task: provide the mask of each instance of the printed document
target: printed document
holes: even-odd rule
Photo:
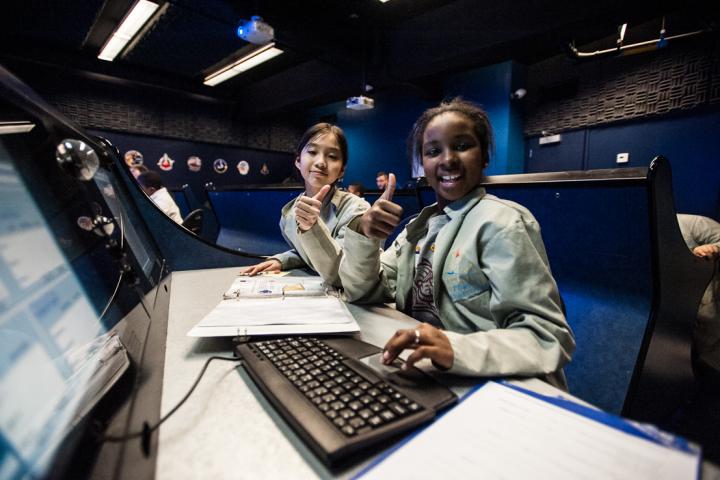
[[[473,393],[366,473],[363,478],[380,479],[506,478],[595,479],[696,479],[699,466],[699,454],[668,447],[614,428],[498,383],[490,382]]]
[[[346,333],[359,331],[359,326],[335,290],[325,286],[319,277],[253,277],[241,276],[236,278],[231,286],[223,295],[222,301],[189,332],[188,336],[203,337],[249,335],[316,334],[325,333]]]

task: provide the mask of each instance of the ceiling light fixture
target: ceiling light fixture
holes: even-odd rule
[[[147,0],[138,0],[133,6],[102,48],[98,58],[107,61],[113,61],[118,55],[145,24],[160,6],[158,4]]]
[[[0,121],[0,135],[8,134],[21,133],[25,133],[30,131],[34,128],[35,124],[31,122],[27,121]]]
[[[275,57],[283,52],[283,50],[276,48],[275,43],[271,43],[257,49],[237,60],[220,68],[214,72],[205,77],[203,84],[210,86],[214,86],[258,65]]]

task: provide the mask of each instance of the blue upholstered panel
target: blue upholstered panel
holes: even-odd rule
[[[170,193],[172,194],[173,198],[179,209],[182,217],[185,218],[190,211],[191,211],[188,204],[187,200],[182,190],[171,190]]]
[[[421,207],[424,207],[436,202],[436,196],[434,191],[430,186],[426,186],[418,189],[420,194],[421,202]]]
[[[208,191],[208,197],[220,225],[217,243],[225,247],[262,255],[270,255],[286,251],[289,247],[282,236],[279,227],[280,214],[282,207],[300,193],[301,189],[270,189],[229,190],[225,191]]]
[[[540,224],[551,267],[566,305],[568,321],[576,335],[577,349],[573,360],[565,369],[572,394],[616,414],[621,411],[650,313],[652,294],[651,252],[648,218],[647,192],[644,186],[578,186],[565,185],[496,186],[489,189],[490,193],[519,203],[530,209]]]

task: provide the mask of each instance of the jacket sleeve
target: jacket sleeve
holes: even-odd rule
[[[379,240],[369,238],[351,229],[347,229],[344,246],[344,253],[339,265],[339,276],[342,282],[345,301],[360,303],[382,303],[394,301],[397,269],[396,241],[391,249],[382,252]]]
[[[278,260],[281,264],[281,268],[283,271],[292,269],[297,268],[303,268],[308,266],[306,264],[297,252],[293,249],[282,253],[276,254],[267,259],[274,259]]]
[[[691,229],[693,237],[698,246],[703,245],[713,244],[720,247],[720,223],[710,218],[702,216],[695,216],[693,223],[692,229]]]
[[[277,259],[281,264],[281,268],[283,271],[288,270],[307,267],[307,265],[295,248],[269,257],[267,259]],[[286,234],[285,229],[288,222],[287,216],[282,214],[279,223],[279,227],[282,235],[285,240],[290,246],[295,246]],[[294,204],[296,200],[293,200],[284,207],[283,206],[283,211],[289,208],[289,206]]]
[[[469,334],[446,332],[454,352],[454,363],[450,372],[465,375],[490,376],[506,376],[510,375],[535,376],[556,372],[569,361],[575,348],[574,337],[566,321],[558,289],[546,260],[545,250],[538,232],[536,241],[529,235],[523,222],[518,220],[492,237],[484,246],[480,254],[480,265],[490,284],[489,308],[494,322],[498,328]],[[472,305],[472,297],[461,303]]]
[[[310,230],[300,233],[298,237],[301,243],[303,251],[306,253],[312,264],[314,269],[318,272],[325,282],[336,287],[342,287],[343,283],[338,272],[340,263],[344,255],[344,245],[349,223],[358,216],[363,214],[369,207],[368,203],[358,198],[347,197],[338,210],[338,222],[336,226],[334,235],[323,220],[319,219]]]

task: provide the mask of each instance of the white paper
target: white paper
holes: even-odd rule
[[[269,277],[260,277],[238,276],[223,296],[224,299],[232,299],[237,298],[241,299],[303,296],[324,296],[335,293],[334,289],[329,288],[325,286],[321,278],[317,277],[289,277],[285,278]]]
[[[244,298],[223,300],[189,332],[187,336],[204,337],[246,335],[310,334],[329,333],[346,333],[359,331],[359,326],[343,302],[335,296],[316,297],[312,296],[255,298]]]
[[[212,326],[236,326],[269,325],[345,323],[352,322],[352,318],[340,300],[335,297],[324,297],[284,298],[275,298],[234,300],[224,300],[197,325],[205,327]]]
[[[663,446],[618,430],[541,400],[496,383],[488,383],[367,473],[364,478],[393,479],[507,478],[594,479],[693,479],[697,477],[699,456]]]

